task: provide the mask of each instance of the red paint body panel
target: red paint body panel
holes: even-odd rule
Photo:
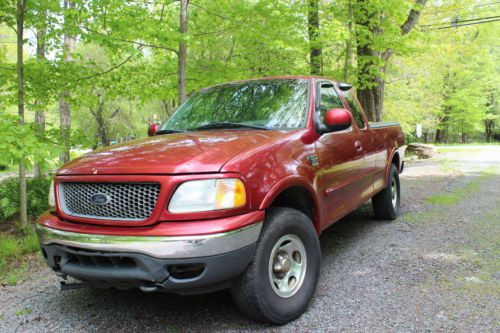
[[[43,215],[38,222],[57,229],[79,232],[130,235],[194,235],[220,232],[262,221],[264,211],[282,191],[294,186],[299,186],[307,190],[313,203],[316,229],[318,233],[356,208],[384,187],[387,182],[387,170],[394,155],[405,142],[399,125],[380,128],[358,128],[353,118],[351,128],[339,132],[320,133],[315,123],[316,103],[316,78],[307,76],[293,77],[277,77],[308,79],[310,88],[305,128],[289,131],[237,130],[216,130],[170,134],[141,139],[99,150],[81,157],[63,166],[57,173],[55,181],[57,185],[61,181],[114,182],[152,181],[161,183],[160,199],[150,218],[144,221],[113,221],[78,218],[66,215],[58,207],[55,215]],[[213,178],[240,178],[246,186],[247,204],[241,208],[207,212],[172,214],[167,209],[169,200],[177,187],[185,180]],[[352,117],[350,108],[336,82],[332,81],[347,111],[344,116]],[[317,160],[317,164],[311,162],[311,156]]]
[[[56,175],[93,175],[164,174],[200,173],[219,172],[222,165],[232,157],[241,152],[254,146],[262,145],[287,135],[287,133],[278,131],[234,130],[219,130],[217,131],[205,131],[182,133],[177,133],[140,139],[116,145],[86,154],[66,164],[58,171]]]

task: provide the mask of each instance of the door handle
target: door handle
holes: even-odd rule
[[[354,146],[357,152],[361,152],[363,150],[362,145],[360,141],[355,141]]]

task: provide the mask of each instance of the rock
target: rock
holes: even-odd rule
[[[427,144],[417,143],[412,143],[408,145],[406,149],[406,153],[410,155],[412,154],[416,155],[420,159],[427,159],[432,157],[437,154],[437,150],[435,146]]]

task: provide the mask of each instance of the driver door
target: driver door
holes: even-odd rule
[[[352,119],[353,126],[343,131],[325,133],[316,141],[316,145],[319,161],[318,180],[318,187],[323,195],[325,206],[325,219],[330,225],[359,206],[371,195],[371,187],[366,184],[363,142],[363,136]],[[322,123],[327,110],[338,108],[345,108],[344,104],[338,94],[333,83],[328,81],[321,81],[317,84],[316,96],[318,96],[318,102],[316,106],[316,120]]]

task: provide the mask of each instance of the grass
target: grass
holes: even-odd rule
[[[405,214],[403,218],[405,222],[406,222],[413,225],[421,224],[422,222],[431,221],[435,221],[439,220],[442,215],[442,212],[438,210],[422,210],[424,211],[419,211]]]
[[[479,148],[473,147],[461,146],[457,146],[455,147],[437,147],[438,154],[439,153],[453,153],[470,154],[471,156],[478,152],[476,151],[483,148],[477,147]]]
[[[38,240],[33,227],[29,226],[30,227],[17,228],[18,230],[14,233],[8,233],[6,232],[0,233],[0,284],[14,285],[24,278],[28,269],[28,266],[26,256],[38,251],[39,247]]]
[[[500,270],[500,262],[498,259],[500,255],[500,241],[498,237],[500,230],[500,207],[495,207],[480,219],[476,223],[474,230],[471,234],[471,240],[470,245],[466,248],[461,250],[461,254],[471,264],[469,268],[459,273],[454,282],[460,290],[467,293],[482,296],[497,298],[500,296],[500,286],[496,276]]]
[[[426,202],[430,204],[437,205],[450,206],[455,205],[469,196],[479,191],[480,189],[480,182],[484,181],[492,177],[495,170],[492,168],[488,168],[481,172],[479,176],[468,183],[464,186],[456,189],[449,193],[439,194],[433,195],[427,198]]]
[[[7,235],[0,238],[0,258],[7,258],[15,256],[18,252],[19,246],[18,240],[11,236]]]
[[[456,147],[465,146],[496,146],[500,145],[500,142],[493,142],[489,143],[485,142],[470,142],[468,143],[432,143],[432,145],[439,146],[458,146]]]
[[[30,308],[24,308],[26,309],[21,309],[16,311],[15,314],[16,316],[20,316],[28,314],[31,314],[32,313],[32,309]]]
[[[448,291],[461,293],[466,300],[476,298],[485,298],[494,301],[500,297],[500,284],[498,280],[498,272],[500,272],[500,237],[500,206],[492,206],[477,214],[468,234],[467,241],[462,243],[452,245],[446,252],[451,253],[460,263],[455,263],[453,270],[438,281],[430,279],[423,284],[430,288],[434,287],[437,282]],[[427,199],[435,206],[428,210],[407,214],[403,217],[405,221],[414,225],[421,223],[427,218],[437,222],[441,218],[445,219],[450,207],[458,204],[480,190],[482,184],[499,172],[498,168],[492,167],[482,171],[480,175],[464,186],[456,189],[450,193],[446,194],[433,196]]]
[[[480,189],[477,179],[475,179],[467,184],[467,185],[461,188],[455,190],[449,193],[432,195],[426,199],[427,203],[435,205],[439,205],[450,206],[455,205],[467,197],[474,193],[479,191]]]
[[[492,268],[488,270],[480,269],[483,273],[487,273],[494,281],[495,279],[493,275],[500,271],[500,262],[498,259],[500,255],[500,240],[498,236],[500,233],[500,207],[496,207],[477,223],[473,237],[480,250],[478,252],[482,258],[480,260],[481,262],[486,263],[485,268]]]
[[[405,214],[402,218],[407,223],[414,225],[422,224],[431,221],[438,221],[446,217],[450,207],[458,204],[462,201],[481,190],[481,183],[491,178],[494,174],[498,173],[498,169],[493,166],[482,171],[479,176],[475,178],[462,187],[459,187],[448,193],[432,195],[426,199],[426,203],[432,205],[429,208]],[[444,167],[453,170],[453,164],[451,163]]]

